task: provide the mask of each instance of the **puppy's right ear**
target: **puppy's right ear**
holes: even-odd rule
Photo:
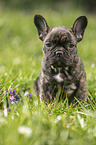
[[[34,23],[38,31],[39,38],[40,38],[43,42],[45,38],[51,28],[49,27],[45,19],[40,15],[35,15],[34,18]]]

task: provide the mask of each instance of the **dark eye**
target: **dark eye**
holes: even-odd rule
[[[53,46],[52,45],[52,43],[50,42],[46,42],[46,46],[49,47]]]
[[[72,48],[74,47],[74,44],[69,44],[69,47]]]

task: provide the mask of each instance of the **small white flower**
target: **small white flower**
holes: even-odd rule
[[[95,68],[95,64],[93,62],[91,65],[92,68]]]
[[[62,117],[60,115],[58,116],[57,117],[54,122],[55,123],[56,123],[61,120]]]
[[[11,118],[13,119],[11,120],[14,120],[13,114]]]
[[[4,73],[5,76],[7,76],[7,73]]]
[[[24,126],[20,126],[18,129],[18,131],[19,133],[24,135],[28,137],[31,136],[32,132],[32,129],[28,127]]]
[[[24,95],[24,96],[28,96],[29,94],[30,93],[26,91]]]
[[[77,115],[77,117],[82,128],[84,128],[85,127],[84,118],[81,118],[80,115]]]
[[[17,113],[16,113],[18,117],[19,115],[18,111]]]
[[[5,103],[4,106],[4,117],[7,117],[7,108]]]

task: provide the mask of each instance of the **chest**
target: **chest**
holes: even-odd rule
[[[65,69],[59,67],[57,68],[52,67],[53,71],[54,69],[53,77],[56,82],[61,83],[65,82],[66,81],[72,81],[72,76],[69,72],[69,70],[67,66]]]

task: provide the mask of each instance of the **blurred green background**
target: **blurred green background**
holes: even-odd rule
[[[83,41],[78,44],[77,49],[78,47],[78,52],[80,56],[83,61],[87,75],[88,85],[88,89],[92,88],[95,89],[96,73],[96,32],[95,34],[96,28],[96,16],[95,18],[96,10],[96,1],[92,0],[79,0],[81,1],[75,0],[36,0],[38,1],[32,0],[0,0],[0,66],[1,80],[4,81],[1,76],[5,74],[7,78],[8,83],[10,79],[15,77],[15,76],[19,75],[22,80],[18,78],[18,82],[14,81],[13,86],[14,88],[14,83],[22,85],[23,83],[27,81],[26,85],[27,84],[29,83],[29,89],[31,90],[32,88],[34,79],[38,76],[40,72],[43,53],[42,52],[43,43],[39,40],[36,28],[35,28],[33,20],[35,14],[40,14],[44,16],[48,23],[50,27],[54,27],[60,25],[64,25],[69,28],[71,27],[77,17],[81,15],[86,15],[88,18],[88,26],[85,32],[84,38]],[[25,86],[25,90],[28,89]],[[5,87],[8,88],[8,86]]]
[[[96,1],[94,0],[79,0],[81,1],[77,0],[36,0],[38,1],[32,0],[1,0],[1,4],[2,4],[7,7],[14,9],[14,8],[17,9],[28,9],[32,10],[33,8],[33,11],[36,7],[40,8],[38,7],[42,4],[48,5],[46,6],[50,5],[49,6],[51,5],[51,8],[55,3],[59,2],[60,3],[64,2],[62,3],[70,3],[76,6],[79,6],[91,12],[94,11],[95,11],[96,7]]]

